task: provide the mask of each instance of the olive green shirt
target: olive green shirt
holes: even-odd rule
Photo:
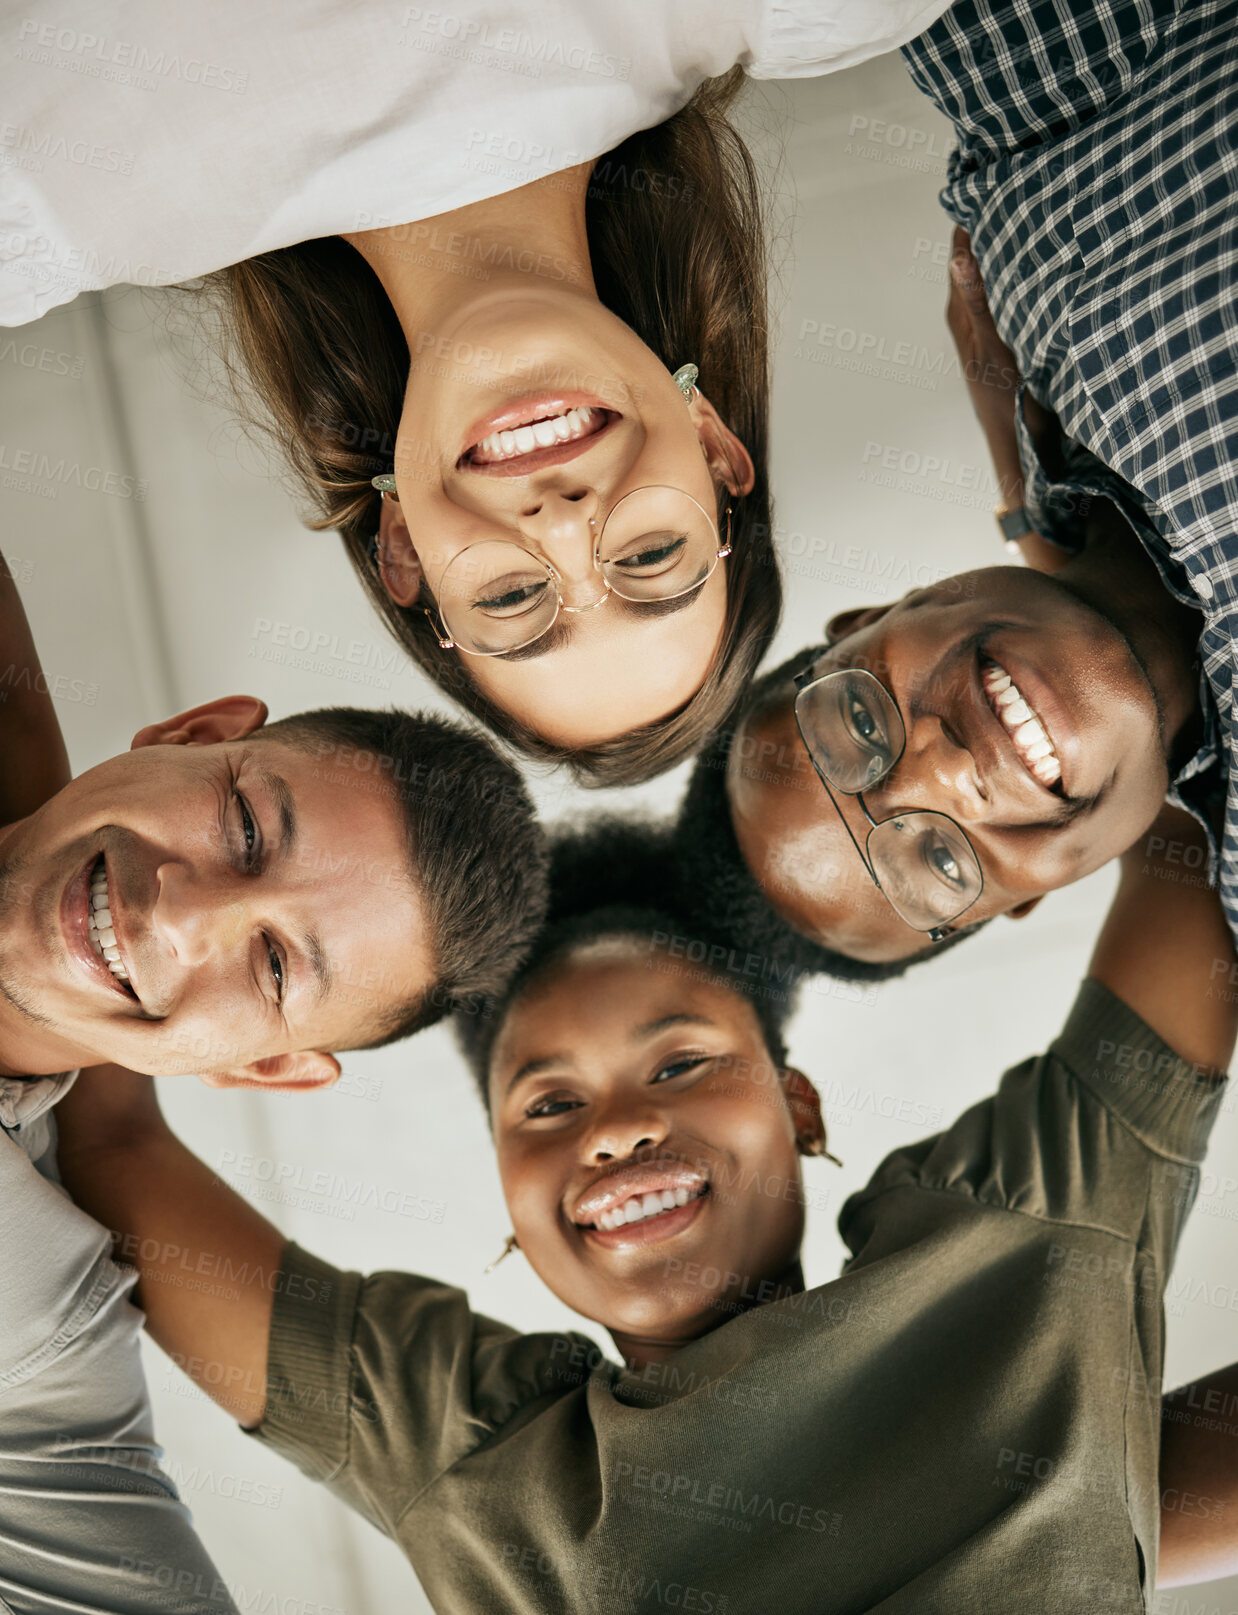
[[[839,1279],[790,1298],[752,1307],[658,1366],[626,1373],[580,1335],[522,1334],[474,1312],[461,1288],[405,1273],[343,1274],[290,1245],[279,1284],[268,1366],[269,1405],[258,1434],[401,1544],[438,1612],[652,1612],[928,1615],[1125,1614],[1146,1609],[1157,1544],[1163,1291],[1224,1085],[1197,1076],[1122,1002],[1089,980],[1050,1052],[1008,1071],[997,1092],[940,1134],[890,1154],[839,1221],[852,1256]]]

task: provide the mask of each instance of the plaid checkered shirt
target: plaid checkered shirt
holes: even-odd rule
[[[1217,792],[1226,793],[1218,882],[1232,931],[1238,936],[1238,739],[1234,706],[1238,617],[1238,0],[961,0],[903,52],[914,81],[953,122],[957,138],[942,199],[947,212],[969,230],[998,326],[1033,394],[1055,411],[1067,437],[1064,474],[1047,476],[1018,412],[1028,514],[1044,536],[1072,548],[1081,545],[1089,494],[1114,500],[1155,561],[1168,590],[1205,617],[1200,649],[1205,742],[1174,779],[1170,797],[1204,821]]]

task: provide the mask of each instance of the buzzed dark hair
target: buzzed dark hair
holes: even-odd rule
[[[285,743],[316,758],[327,777],[367,775],[398,801],[406,837],[409,880],[426,908],[434,967],[434,982],[412,1000],[376,1013],[373,1026],[354,1046],[383,1047],[438,1021],[464,1001],[500,993],[527,953],[544,919],[548,891],[546,847],[527,788],[518,770],[482,734],[434,715],[334,707],[302,713],[264,726],[253,738]]]
[[[614,816],[595,816],[579,824],[559,827],[550,834],[551,892],[547,921],[525,962],[502,993],[461,1008],[454,1018],[454,1030],[488,1112],[490,1055],[509,1010],[521,995],[578,947],[606,937],[632,938],[654,949],[668,949],[686,971],[703,971],[750,1000],[773,1065],[786,1065],[785,1028],[795,1006],[798,977],[793,971],[772,978],[750,968],[753,956],[745,941],[703,930],[676,880],[673,826]]]
[[[692,893],[693,910],[702,929],[744,937],[745,945],[768,957],[783,960],[800,975],[825,975],[851,982],[877,982],[900,977],[915,963],[934,958],[981,927],[964,928],[940,944],[927,943],[921,951],[901,960],[878,962],[857,960],[817,942],[797,930],[774,909],[744,859],[733,828],[726,786],[726,771],[735,728],[717,731],[694,765],[671,836],[678,881]],[[805,648],[751,684],[736,724],[772,689],[815,661],[827,647],[820,645]]]

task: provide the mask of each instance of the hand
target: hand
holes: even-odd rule
[[[968,232],[958,226],[953,233],[950,266],[950,288],[946,317],[975,411],[988,443],[1004,506],[1022,504],[1023,485],[1015,424],[1016,393],[1021,379],[1015,358],[997,332],[978,265],[972,253]]]

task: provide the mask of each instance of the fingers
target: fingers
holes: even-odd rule
[[[951,279],[973,316],[989,316],[986,292],[977,262],[971,252],[969,243],[962,248],[958,247],[956,239],[950,262]],[[961,234],[966,244],[966,232],[955,230],[956,238]]]

